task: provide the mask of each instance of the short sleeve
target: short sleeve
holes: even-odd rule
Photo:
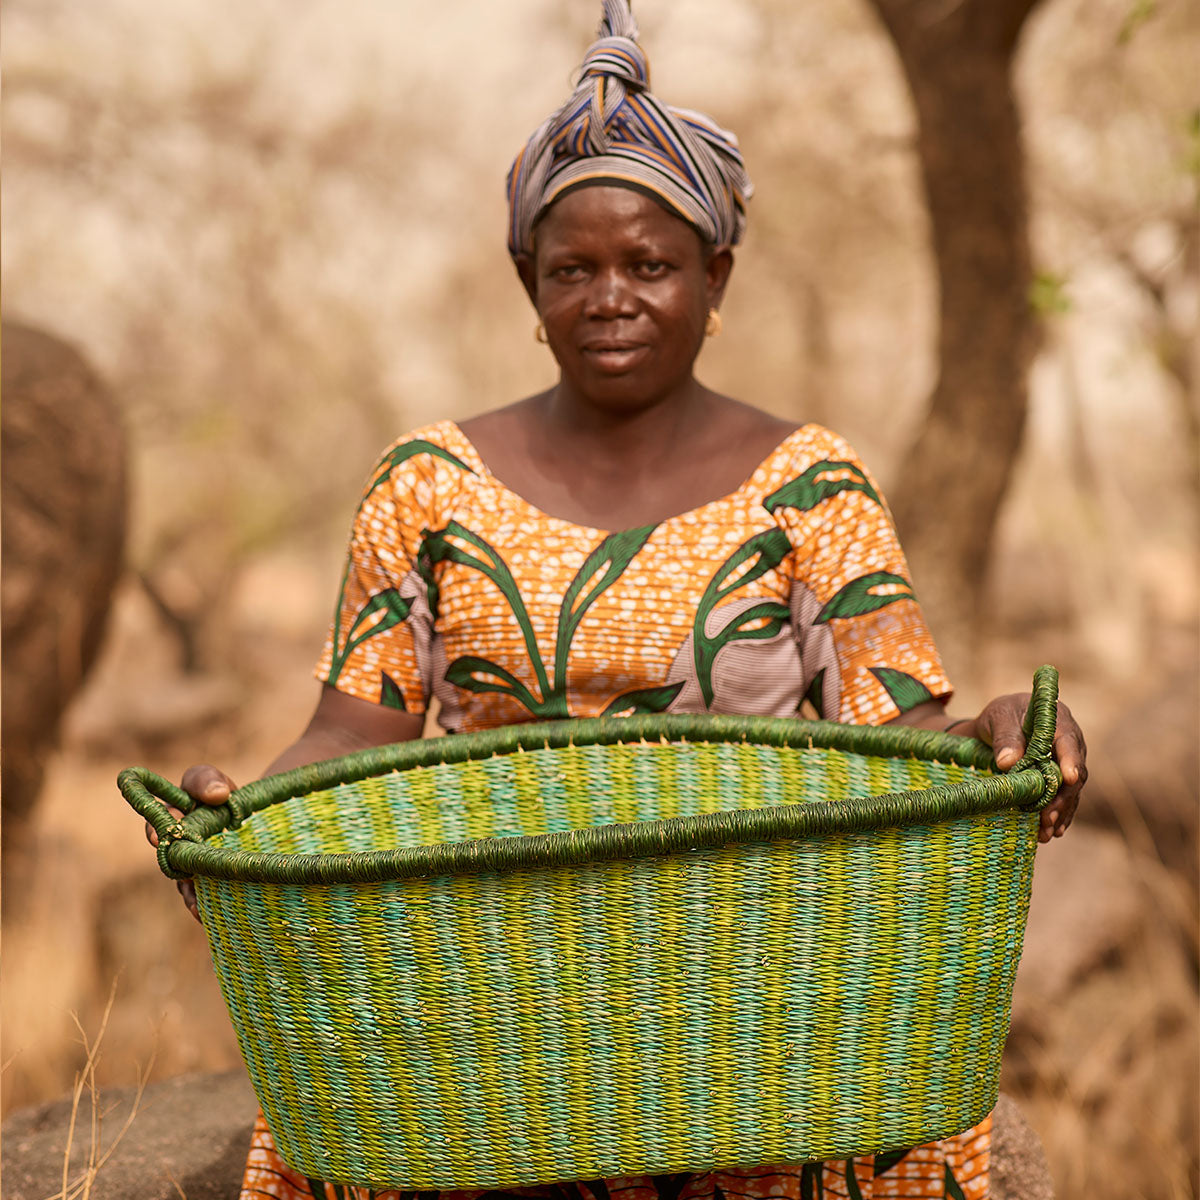
[[[421,544],[426,531],[437,526],[438,510],[446,492],[446,473],[469,469],[456,456],[420,432],[399,440],[379,459],[365,487],[354,520],[333,621],[315,673],[319,679],[345,693],[405,712],[423,713],[428,706],[432,680],[432,651],[436,597],[432,575],[421,564]]]
[[[792,478],[764,501],[793,543],[792,618],[801,658],[804,695],[822,718],[856,724],[881,724],[926,701],[947,698],[952,690],[911,585],[909,571],[886,503],[874,479],[846,441],[819,425],[804,428]]]

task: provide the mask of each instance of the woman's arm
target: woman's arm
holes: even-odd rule
[[[343,693],[328,685],[323,685],[315,711],[301,737],[274,759],[262,774],[269,775],[307,764],[343,755],[360,749],[420,738],[424,725],[424,714],[410,714]],[[180,784],[197,801],[216,806],[224,804],[235,785],[218,769],[205,763],[187,769]]]
[[[997,765],[1003,770],[1012,769],[1026,752],[1022,723],[1031,697],[1026,694],[1010,694],[991,700],[975,718],[956,718],[948,714],[942,702],[930,701],[916,706],[887,723],[947,731],[981,740],[992,747]],[[1067,706],[1059,702],[1053,755],[1062,772],[1063,783],[1055,800],[1041,812],[1038,840],[1044,843],[1063,834],[1073,819],[1082,789],[1087,780],[1086,745],[1082,732]]]
[[[341,756],[356,750],[420,738],[424,724],[424,715],[407,713],[343,693],[324,684],[314,714],[299,739],[273,760],[264,773],[270,775],[310,763]],[[215,806],[223,805],[237,786],[231,778],[218,768],[209,764],[199,764],[186,769],[180,785],[197,802]],[[194,888],[190,879],[178,880],[177,886],[189,910],[199,920]],[[147,822],[146,835],[152,845],[157,845],[157,835]]]

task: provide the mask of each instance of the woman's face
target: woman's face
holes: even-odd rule
[[[536,227],[535,255],[518,260],[518,269],[545,328],[549,344],[561,368],[563,380],[582,400],[611,411],[637,411],[669,398],[691,383],[693,363],[702,344],[708,310],[719,305],[732,263],[729,249],[710,250],[690,226],[645,196],[623,187],[595,186],[573,191],[554,204]]]

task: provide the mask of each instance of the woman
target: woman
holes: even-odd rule
[[[899,722],[982,737],[1007,767],[1021,756],[1024,696],[1001,697],[972,720],[947,716],[949,685],[907,579],[904,560],[878,489],[847,443],[825,429],[782,421],[702,386],[693,367],[706,335],[714,335],[751,189],[734,139],[698,114],[671,109],[654,99],[627,0],[606,0],[600,39],[588,53],[576,95],[535,133],[509,172],[510,251],[561,374],[547,391],[458,425],[447,420],[398,440],[373,471],[357,515],[334,625],[317,673],[325,686],[303,737],[270,766],[272,772],[368,746],[420,737],[430,694],[440,698],[442,725],[457,733],[527,720],[658,711],[713,711],[788,716],[807,700],[824,718],[861,723]],[[989,1121],[957,1137],[885,1159],[571,1185],[573,1192],[622,1193],[630,1200],[669,1195],[979,1197],[986,1196]],[[291,1171],[278,1157],[260,1115],[245,1176],[243,1198],[335,1195]],[[1041,819],[1042,842],[1066,830],[1086,775],[1082,737],[1064,708],[1056,749],[1066,784]],[[193,767],[183,786],[206,804],[223,804],[232,783],[213,767]]]

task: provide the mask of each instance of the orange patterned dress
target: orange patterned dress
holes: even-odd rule
[[[411,713],[423,713],[436,695],[442,727],[454,734],[532,720],[655,712],[713,712],[789,716],[806,706],[823,718],[862,724],[884,722],[923,702],[949,695],[949,685],[907,578],[906,565],[881,493],[848,444],[819,425],[794,430],[733,493],[653,525],[616,532],[581,526],[542,512],[496,479],[458,426],[448,420],[407,435],[390,447],[371,474],[356,516],[333,625],[317,673],[323,681],[349,694]],[[837,1162],[564,1184],[490,1192],[381,1192],[305,1179],[282,1163],[260,1113],[245,1173],[241,1200],[313,1198],[348,1200],[502,1200],[503,1196],[592,1200],[715,1200],[722,1195],[786,1200],[985,1199],[991,1118],[961,1135],[912,1150]]]

